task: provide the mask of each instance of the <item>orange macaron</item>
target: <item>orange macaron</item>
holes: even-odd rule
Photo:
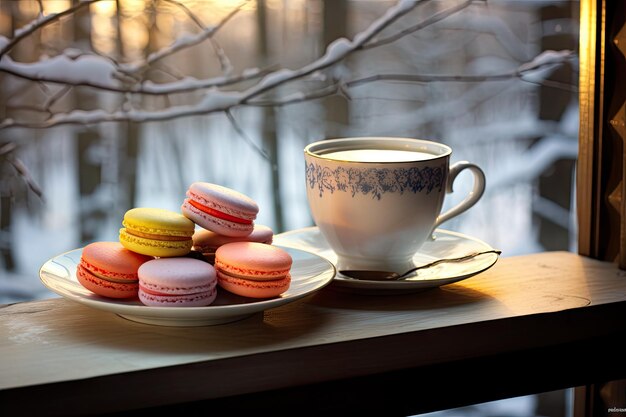
[[[278,247],[266,244],[254,242],[237,242],[224,244],[218,248],[215,255],[215,267],[217,274],[218,284],[222,289],[241,296],[255,298],[269,298],[278,296],[288,290],[291,282],[290,270],[293,262],[291,256],[284,250]]]
[[[144,263],[155,258],[136,253],[125,248],[118,242],[94,242],[84,247],[82,253],[80,262],[77,268],[76,276],[79,283],[84,287],[94,293],[108,298],[129,298],[136,297],[138,293],[138,269]]]

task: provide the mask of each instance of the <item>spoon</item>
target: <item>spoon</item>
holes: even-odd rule
[[[475,252],[461,257],[441,259],[430,263],[414,267],[401,274],[396,272],[390,271],[362,270],[343,270],[337,271],[343,275],[355,279],[362,280],[381,281],[402,280],[408,277],[412,273],[418,270],[432,267],[445,262],[462,262],[484,254],[494,253],[500,255],[502,251],[496,250],[486,250],[488,251]]]

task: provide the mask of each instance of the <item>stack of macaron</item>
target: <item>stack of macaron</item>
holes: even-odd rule
[[[195,232],[193,236],[193,249],[207,256],[211,263],[215,264],[219,286],[225,290],[238,295],[254,298],[268,298],[277,296],[288,290],[291,280],[289,272],[292,264],[291,256],[285,251],[272,245],[273,231],[266,226],[253,224],[259,209],[255,201],[243,194],[219,185],[202,182],[197,182],[190,185],[186,193],[187,197],[181,207],[182,213],[203,229]]]
[[[289,288],[290,280],[291,256],[285,251],[272,245],[273,232],[269,227],[253,224],[259,209],[257,204],[247,196],[229,188],[204,182],[195,182],[188,188],[180,213],[158,208],[133,208],[125,213],[119,235],[119,242],[94,242],[84,247],[76,277],[82,286],[96,294],[111,298],[138,298],[144,304],[150,306],[208,306],[216,299],[218,285],[225,290],[245,297],[266,298],[278,296]]]

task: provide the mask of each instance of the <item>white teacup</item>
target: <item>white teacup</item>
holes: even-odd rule
[[[464,161],[449,165],[452,149],[444,144],[425,140],[389,137],[360,137],[358,138],[330,139],[308,144],[305,149],[307,197],[314,221],[338,257],[338,269],[357,269],[403,271],[413,267],[412,258],[439,225],[472,207],[481,197],[485,188],[485,175],[477,165]],[[473,189],[461,203],[441,214],[445,194],[452,191],[452,184],[459,173],[468,168],[474,175]]]

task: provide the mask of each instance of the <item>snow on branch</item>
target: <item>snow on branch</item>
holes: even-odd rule
[[[4,44],[0,38],[0,59],[6,55],[14,46],[37,30],[42,28],[61,19],[63,17],[73,14],[80,9],[103,0],[84,0],[59,13],[53,13],[46,15],[41,14],[35,19],[26,25],[16,30],[13,37]]]
[[[23,63],[15,62],[7,56],[0,61],[0,71],[27,80],[39,82],[59,84],[70,86],[85,86],[100,90],[119,93],[158,95],[176,94],[216,87],[231,85],[258,78],[270,72],[269,68],[264,69],[252,68],[244,70],[241,74],[200,79],[188,76],[168,83],[155,83],[149,80],[139,83],[126,77],[119,77],[117,64],[113,61],[101,56],[93,54],[84,54],[74,57],[69,51],[65,53],[46,60],[29,63]]]
[[[49,105],[40,112],[48,115],[48,119],[37,121],[25,121],[6,119],[0,122],[0,129],[15,127],[46,128],[66,124],[90,124],[127,121],[139,122],[160,121],[183,117],[221,112],[228,115],[233,108],[241,106],[281,106],[338,94],[348,95],[348,89],[368,83],[382,81],[423,82],[473,82],[512,79],[535,82],[545,79],[545,70],[564,63],[572,57],[571,51],[546,51],[530,61],[507,73],[479,75],[464,75],[377,74],[357,79],[349,79],[345,76],[333,76],[332,80],[322,85],[315,83],[316,87],[304,86],[297,93],[281,97],[277,92],[279,88],[291,82],[313,80],[318,81],[323,71],[344,61],[354,53],[385,45],[433,24],[464,9],[478,0],[472,0],[459,2],[419,21],[405,29],[379,39],[377,37],[399,19],[407,15],[419,5],[430,0],[400,0],[351,40],[346,38],[337,39],[328,46],[323,56],[297,69],[280,68],[272,71],[255,69],[244,70],[239,76],[226,75],[202,80],[187,76],[171,82],[159,84],[137,79],[147,67],[164,57],[208,39],[241,9],[244,3],[229,13],[216,27],[207,27],[181,3],[176,0],[167,0],[183,9],[202,30],[201,34],[181,37],[172,44],[150,55],[143,61],[123,66],[112,60],[96,55],[81,55],[63,54],[44,61],[28,64],[14,62],[7,55],[0,60],[0,70],[18,77],[34,81],[58,83],[68,86],[86,86],[113,92],[164,95],[193,91],[200,92],[195,103],[152,109],[121,108],[112,112],[101,110],[73,110],[66,113],[50,114]],[[257,82],[239,91],[222,91],[218,87],[259,79]],[[223,69],[228,64],[221,61]],[[266,99],[266,94],[272,92],[271,96]],[[120,73],[128,75],[120,78]]]

